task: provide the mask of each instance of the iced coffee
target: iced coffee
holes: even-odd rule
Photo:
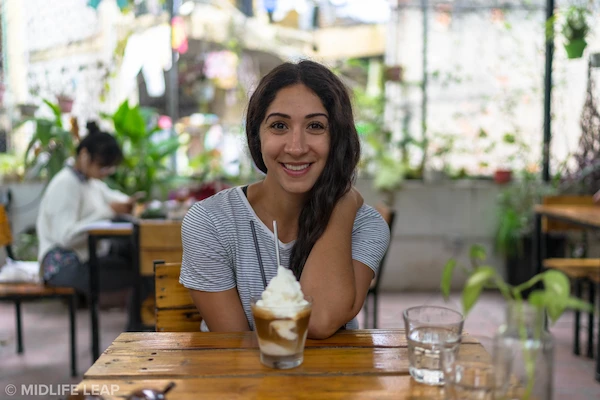
[[[260,297],[252,299],[252,310],[255,328],[259,344],[261,361],[266,366],[278,369],[287,369],[296,367],[302,364],[303,360],[304,347],[307,334],[312,305],[310,298],[305,298],[301,290],[300,285],[293,274],[289,269],[279,266],[277,275],[271,281]]]

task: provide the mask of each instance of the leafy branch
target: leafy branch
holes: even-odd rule
[[[456,267],[460,267],[468,276],[462,295],[463,310],[466,316],[479,299],[482,289],[493,288],[498,289],[507,301],[523,301],[523,293],[541,283],[543,284],[543,289],[537,289],[531,292],[527,301],[534,307],[546,310],[551,321],[555,323],[566,309],[576,309],[584,311],[591,311],[592,307],[590,304],[570,295],[570,285],[568,277],[562,272],[557,270],[550,270],[537,274],[527,281],[517,286],[507,284],[494,267],[486,265],[478,265],[486,260],[486,252],[483,246],[475,244],[470,248],[471,269],[460,266],[455,259],[450,259],[446,264],[442,273],[441,288],[443,295],[447,299],[450,293],[453,273]]]

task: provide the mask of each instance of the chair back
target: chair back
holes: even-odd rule
[[[393,238],[393,229],[396,213],[396,211],[382,204],[380,204],[375,207],[377,211],[381,214],[383,218],[387,223],[390,230],[390,244],[387,249],[380,263],[377,275],[375,276],[374,281],[371,285],[371,290],[378,291],[379,286],[380,282],[380,278],[383,274],[385,263]]]
[[[5,247],[7,256],[11,258],[14,258],[11,245],[12,245],[13,239],[6,209],[4,205],[0,204],[0,247]]]
[[[140,220],[137,224],[139,238],[140,264],[140,275],[151,276],[154,274],[154,260],[161,260],[168,263],[177,262],[181,262],[183,253],[181,237],[181,221],[161,220]]]
[[[164,263],[164,261],[156,261],[154,264],[155,288],[155,310],[156,332],[184,332],[199,331],[202,319],[190,295],[189,290],[179,283],[179,279],[181,263]]]
[[[547,196],[542,199],[542,205],[560,205],[583,206],[590,206],[594,205],[593,196],[584,196],[563,195],[559,196]],[[542,229],[544,233],[574,231],[582,231],[586,229],[579,226],[559,221],[555,219],[549,219],[544,217],[542,220]]]

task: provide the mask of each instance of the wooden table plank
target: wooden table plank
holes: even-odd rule
[[[559,219],[564,221],[571,222],[594,228],[600,228],[600,206],[554,205],[536,205],[533,210],[538,214]]]
[[[173,378],[178,377],[219,377],[285,375],[359,375],[370,374],[387,375],[408,374],[408,348],[344,348],[305,348],[304,361],[300,367],[288,370],[276,370],[263,366],[260,362],[258,349],[216,349],[194,350],[167,350],[155,351],[151,349],[115,349],[105,352],[83,376],[87,379],[137,377]],[[480,344],[467,344],[461,346],[461,356],[475,360],[490,357]]]
[[[254,332],[225,333],[195,332],[176,333],[168,332],[137,332],[133,333],[123,333],[119,335],[107,350],[132,349],[170,350],[187,349],[212,349],[236,348],[257,349],[258,345]],[[391,329],[389,330],[354,330],[342,331],[329,338],[322,340],[307,340],[306,348],[320,347],[408,347],[403,329]],[[470,335],[463,335],[462,343],[467,344],[475,344],[479,342]]]
[[[443,388],[419,384],[406,375],[395,376],[339,376],[335,377],[315,376],[306,376],[301,379],[291,376],[274,376],[224,379],[220,378],[158,379],[143,379],[135,380],[125,379],[84,381],[78,385],[77,393],[98,393],[104,389],[103,397],[108,400],[125,397],[138,389],[153,389],[162,390],[170,382],[177,384],[169,393],[168,398],[183,400],[213,400],[271,399],[275,400],[296,399],[318,400],[359,399],[406,399],[417,400],[444,399]]]

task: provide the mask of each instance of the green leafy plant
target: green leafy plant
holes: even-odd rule
[[[556,189],[554,185],[543,182],[535,175],[524,170],[521,174],[520,181],[508,187],[501,192],[498,199],[498,225],[495,237],[495,250],[508,257],[515,256],[522,253],[522,238],[531,234],[533,227],[534,218],[533,209],[535,205],[539,203],[544,196],[548,196],[556,193]]]
[[[579,6],[570,6],[566,11],[563,25],[562,26],[562,34],[566,40],[565,47],[569,58],[580,58],[587,44],[585,39],[590,30],[590,27],[587,18],[590,13],[587,8]]]
[[[514,286],[507,284],[495,268],[484,264],[487,255],[485,249],[480,245],[473,245],[470,250],[469,256],[471,263],[470,269],[460,265],[455,259],[448,260],[442,272],[441,289],[443,295],[447,300],[450,294],[452,278],[455,268],[460,268],[468,277],[462,292],[462,305],[465,317],[475,305],[484,289],[498,289],[507,302],[514,302],[522,309],[525,302],[535,308],[545,310],[551,322],[555,323],[566,309],[576,309],[588,312],[593,310],[592,305],[570,295],[570,283],[568,277],[562,272],[555,270],[549,270],[539,273],[520,285]],[[523,354],[525,358],[527,377],[527,386],[524,393],[523,399],[529,399],[534,386],[535,366],[535,360],[534,349],[528,349],[526,345],[527,333],[524,326],[524,321],[520,320],[520,337],[524,344]],[[523,295],[524,291],[540,286],[541,283],[543,287],[532,290],[527,300]]]
[[[452,277],[455,269],[459,267],[468,277],[462,293],[462,302],[465,315],[469,312],[476,303],[483,289],[498,289],[507,301],[524,301],[523,292],[532,288],[540,283],[543,283],[543,289],[536,289],[531,292],[527,301],[533,306],[546,309],[551,322],[556,322],[563,312],[568,308],[591,311],[591,305],[575,297],[570,296],[570,285],[568,277],[560,271],[554,270],[548,270],[534,276],[526,282],[517,286],[508,285],[493,266],[483,265],[487,256],[485,249],[480,245],[473,245],[470,250],[471,268],[460,266],[454,257],[448,261],[443,270],[441,284],[442,293],[447,299],[450,293]]]
[[[35,131],[30,141],[27,146],[24,157],[25,169],[33,171],[33,176],[47,179],[48,181],[62,169],[67,159],[74,154],[75,144],[74,138],[72,133],[64,128],[62,121],[62,114],[58,105],[47,100],[42,101],[52,110],[53,118],[27,118],[20,122],[18,127],[30,121],[35,122]]]
[[[175,154],[180,145],[179,139],[171,137],[162,140],[156,136],[161,131],[156,122],[155,113],[150,109],[142,108],[137,105],[131,106],[125,100],[113,115],[106,116],[114,123],[115,136],[120,144],[124,154],[123,164],[109,180],[109,185],[128,194],[139,192],[144,192],[151,197],[156,186],[166,189],[170,180],[174,175],[168,165],[168,159]]]

